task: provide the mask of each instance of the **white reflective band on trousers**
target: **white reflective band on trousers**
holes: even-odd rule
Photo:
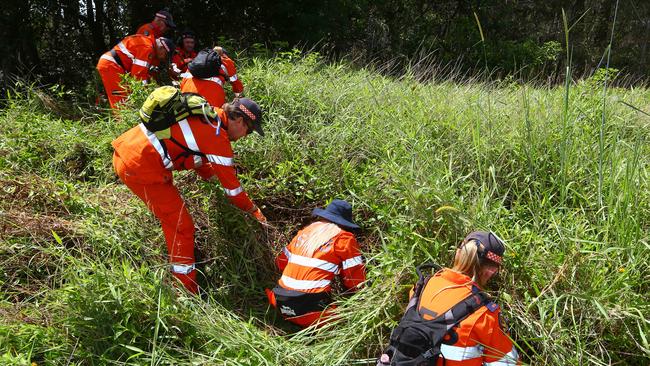
[[[200,151],[187,119],[183,119],[182,121],[178,122],[179,126],[180,127],[188,148],[194,151]],[[203,162],[201,156],[197,155],[193,155],[194,168],[197,168],[201,166]]]
[[[224,188],[226,195],[232,197],[237,195],[243,192],[243,188],[240,186],[234,189],[228,189]]]
[[[231,83],[237,81],[238,79],[237,75],[236,74],[232,76],[229,79],[229,80]]]
[[[175,273],[179,274],[186,275],[195,270],[195,265],[194,263],[189,265],[181,264],[173,264],[172,267],[172,272]]]
[[[283,250],[285,255],[287,256],[288,262],[306,267],[315,268],[330,272],[336,274],[339,272],[339,266],[333,263],[320,259],[302,256],[292,253],[285,247]]]
[[[299,280],[289,277],[285,275],[281,275],[281,280],[286,286],[292,289],[299,290],[307,290],[314,289],[323,288],[331,284],[331,280]]]
[[[162,160],[163,165],[166,169],[171,170],[174,168],[173,163],[169,157],[165,152],[159,139],[155,135],[154,133],[150,131],[145,127],[143,123],[140,124],[141,129],[160,156]]]
[[[475,346],[465,347],[461,347],[443,344],[441,346],[441,352],[445,359],[453,361],[461,361],[479,358],[483,356],[483,347],[479,345]]]
[[[146,61],[135,58],[135,57],[125,46],[121,41],[118,45],[118,47],[122,53],[123,53],[132,60],[133,64],[138,65],[144,67],[148,67],[149,63]]]
[[[484,363],[484,365],[491,366],[513,366],[517,365],[518,357],[518,353],[515,347],[513,346],[510,352],[509,352],[500,359],[496,361],[492,362],[488,362]]]
[[[353,267],[359,265],[363,264],[363,260],[362,256],[357,256],[346,260],[342,262],[342,266],[343,270],[345,270]]]
[[[208,160],[212,163],[224,166],[233,166],[233,158],[210,154],[206,155]]]

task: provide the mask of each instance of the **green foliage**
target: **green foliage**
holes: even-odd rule
[[[0,216],[4,221],[0,238],[0,286],[3,296],[0,318],[0,352],[6,359],[57,364],[138,364],[317,365],[372,364],[402,312],[414,277],[413,265],[428,260],[449,264],[456,244],[469,229],[494,229],[508,244],[505,273],[492,290],[510,320],[513,336],[528,364],[645,364],[650,354],[648,343],[648,226],[650,222],[650,136],[647,117],[618,101],[646,110],[647,89],[602,91],[602,75],[561,88],[529,86],[511,82],[497,84],[440,82],[418,83],[411,75],[390,79],[369,68],[353,69],[346,64],[326,64],[319,55],[291,51],[271,59],[251,59],[241,73],[248,95],[263,104],[267,137],[252,136],[234,144],[243,185],[269,218],[271,227],[263,228],[228,204],[219,187],[183,173],[174,177],[199,228],[196,239],[205,298],[186,297],[166,269],[166,249],[158,224],[143,204],[112,176],[110,141],[138,121],[134,112],[152,87],[132,82],[133,94],[117,119],[109,112],[83,114],[83,118],[71,118],[58,99],[28,87],[12,93],[0,115]],[[354,296],[338,300],[340,320],[321,329],[298,332],[269,309],[263,291],[277,279],[272,256],[308,220],[312,208],[338,196],[353,201],[356,219],[364,228],[362,236],[372,286]],[[557,45],[531,47],[532,53],[544,60],[557,53]],[[599,148],[601,125],[605,143]]]

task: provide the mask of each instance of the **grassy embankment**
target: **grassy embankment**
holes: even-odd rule
[[[367,70],[355,71],[344,65],[322,65],[312,56],[298,61],[254,61],[241,73],[251,97],[262,102],[267,112],[267,138],[253,137],[235,144],[245,189],[262,205],[274,228],[266,231],[227,204],[218,186],[197,180],[193,174],[178,174],[176,178],[198,226],[197,242],[203,257],[209,299],[188,298],[170,285],[162,234],[153,216],[112,174],[110,141],[137,121],[133,113],[117,121],[104,112],[75,111],[82,118],[65,118],[55,112],[56,93],[31,91],[12,95],[0,117],[0,364],[141,364],[316,365],[372,363],[402,311],[416,264],[430,259],[448,265],[455,245],[470,228],[491,228],[509,243],[505,270],[495,290],[526,362],[537,364],[646,364],[650,355],[649,334],[650,118],[622,104],[620,100],[649,111],[648,90],[610,90],[603,102],[601,86],[593,81],[570,83],[568,89],[500,84],[436,82],[421,84],[409,77],[393,80]],[[300,332],[280,320],[266,306],[263,288],[273,286],[272,254],[308,219],[310,209],[335,197],[345,197],[354,203],[356,219],[362,224],[372,286],[341,304],[341,321],[317,332]],[[139,90],[135,104],[147,93]]]

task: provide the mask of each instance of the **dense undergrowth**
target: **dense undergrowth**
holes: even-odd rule
[[[196,179],[191,172],[175,176],[198,226],[197,243],[207,296],[192,299],[171,285],[161,229],[145,207],[113,176],[110,141],[136,122],[137,115],[126,110],[118,120],[105,111],[61,105],[59,91],[20,87],[8,97],[0,121],[0,364],[23,364],[280,365],[372,364],[401,314],[414,276],[414,265],[429,260],[448,265],[455,245],[470,228],[490,228],[507,241],[506,270],[492,290],[510,320],[510,327],[525,362],[533,364],[646,364],[650,358],[649,250],[650,246],[650,118],[620,102],[650,111],[648,89],[610,90],[603,99],[602,87],[592,79],[571,83],[568,88],[502,84],[435,82],[422,85],[407,75],[395,81],[368,70],[353,70],[343,64],[325,65],[313,54],[299,59],[252,60],[241,72],[249,96],[261,102],[266,111],[267,138],[251,137],[235,144],[243,186],[262,207],[272,226],[264,229],[227,204],[219,187]],[[310,209],[339,196],[354,202],[356,220],[364,227],[363,240],[371,285],[350,299],[341,299],[340,320],[319,330],[296,331],[267,307],[263,289],[274,284],[273,254],[309,219]],[[148,92],[138,87],[131,102],[136,106]]]

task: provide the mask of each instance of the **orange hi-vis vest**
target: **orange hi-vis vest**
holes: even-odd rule
[[[182,145],[203,155],[188,154],[186,150],[170,140],[160,140],[141,124],[130,129],[112,142],[113,147],[118,155],[136,176],[131,178],[141,184],[153,184],[166,183],[172,181],[172,171],[194,169],[203,179],[210,180],[215,178],[219,180],[230,202],[242,210],[248,212],[252,211],[255,206],[241,186],[234,168],[233,153],[226,129],[205,122],[201,116],[192,116],[171,126],[171,136]],[[227,122],[227,115],[222,109],[216,109],[220,119]]]
[[[493,302],[488,302],[459,323],[457,327],[451,329],[441,345],[441,352],[446,366],[497,366],[518,365],[518,353],[509,336],[498,305]],[[443,269],[430,278],[421,293],[419,311],[425,319],[431,319],[438,314],[443,314],[472,293],[472,287],[479,287],[467,275],[448,269]],[[437,365],[443,365],[443,360],[439,359]]]
[[[366,280],[364,262],[354,235],[332,223],[316,221],[299,232],[280,254],[276,260],[279,269],[283,271],[278,285],[286,289],[308,293],[331,292],[331,282],[337,274],[340,274],[343,286],[351,290],[355,290]]]
[[[148,37],[155,41],[155,39],[161,37],[162,35],[160,28],[159,28],[153,23],[146,23],[139,27],[136,33],[136,34],[140,34]]]
[[[185,73],[187,70],[187,65],[197,56],[197,52],[193,51],[187,52],[181,47],[177,47],[175,52],[172,58],[172,66],[175,72]]]
[[[110,62],[122,70],[122,73],[129,73],[134,77],[140,80],[147,80],[149,77],[149,66],[158,66],[158,58],[155,56],[154,41],[147,37],[142,35],[132,35],[125,38],[110,51],[103,54],[100,59],[100,62]],[[115,59],[114,55],[118,57],[119,61]]]

